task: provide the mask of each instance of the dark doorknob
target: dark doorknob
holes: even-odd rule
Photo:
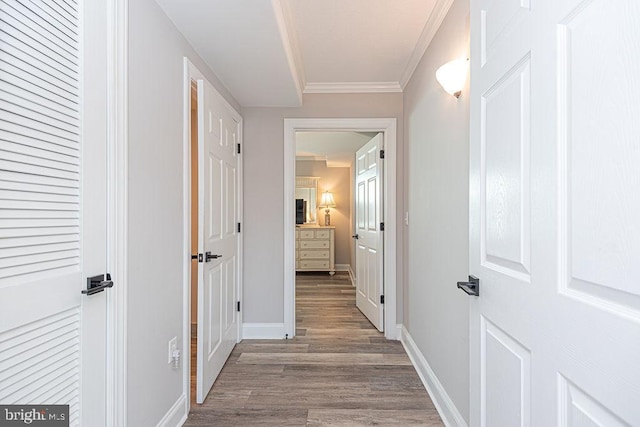
[[[477,277],[469,275],[469,282],[457,282],[457,287],[462,290],[469,295],[475,296],[479,296],[479,289],[480,281]]]
[[[205,262],[208,262],[212,260],[213,259],[221,258],[223,256],[221,255],[217,255],[213,254],[209,251],[205,253]]]
[[[356,234],[352,236],[352,238],[357,240],[359,239],[359,235],[357,234]]]

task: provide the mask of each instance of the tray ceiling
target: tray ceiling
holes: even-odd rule
[[[242,106],[300,106],[303,93],[401,92],[451,5],[452,0],[241,0],[156,0],[176,26]]]

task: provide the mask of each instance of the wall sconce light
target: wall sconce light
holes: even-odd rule
[[[465,84],[469,59],[464,57],[463,59],[459,59],[448,62],[437,69],[436,74],[436,79],[446,92],[458,98],[460,97],[463,88]]]
[[[332,193],[326,190],[322,195],[321,200],[321,204],[317,207],[321,208],[325,208],[325,226],[330,226],[330,208],[335,208],[336,206]]]

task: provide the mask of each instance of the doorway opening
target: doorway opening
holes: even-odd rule
[[[202,403],[235,345],[241,338],[242,236],[240,232],[242,213],[242,170],[241,143],[242,117],[186,57],[184,67],[183,204],[183,326],[183,333],[179,342],[169,341],[171,355],[178,346],[185,357],[182,366],[175,366],[182,370],[184,399],[189,410],[192,401]]]
[[[198,99],[197,82],[191,79],[190,86],[190,109],[191,113],[190,122],[190,145],[191,151],[190,155],[191,201],[191,210],[190,214],[191,222],[190,230],[191,242],[191,253],[197,256],[191,257],[191,278],[190,282],[191,292],[190,305],[191,303],[191,314],[190,318],[191,328],[189,347],[191,352],[190,357],[190,404],[196,403],[196,385],[197,377],[196,373],[197,361],[198,295],[198,260],[197,255],[199,250],[199,224],[198,205],[199,207],[198,190],[199,186],[198,179]]]
[[[384,313],[381,326],[387,339],[397,339],[396,316],[396,200],[395,192],[396,184],[396,119],[284,119],[284,173],[285,179],[284,192],[285,252],[284,269],[285,273],[284,294],[284,322],[285,336],[291,338],[296,335],[296,303],[296,232],[299,238],[304,229],[296,226],[296,197],[292,197],[296,192],[296,134],[306,132],[337,132],[350,132],[364,134],[380,134],[380,148],[384,150],[384,164],[379,188],[386,196],[380,205],[380,211],[376,221],[378,230],[384,233],[382,245],[384,255],[381,280],[383,284],[380,303],[384,302]],[[316,212],[316,221],[324,225],[324,210]],[[332,219],[337,218],[335,210],[329,207]],[[351,219],[349,238],[355,224],[354,218]],[[315,232],[306,232],[307,238],[315,238]],[[318,205],[322,205],[322,194],[317,194]],[[320,182],[318,192],[325,192]],[[355,187],[353,179],[348,187]],[[300,254],[298,254],[298,269],[300,266]],[[306,178],[315,178],[313,174]],[[334,197],[333,204],[338,205]],[[352,206],[350,201],[346,206]],[[325,231],[322,235],[331,233]]]
[[[363,166],[361,150],[375,138],[382,139],[377,132],[317,131],[296,131],[295,193],[296,209],[296,263],[296,301],[311,306],[316,310],[332,310],[347,305],[360,310],[375,328],[382,330],[382,314],[379,299],[381,282],[382,262],[383,251],[376,248],[374,256],[378,258],[379,263],[372,263],[372,275],[365,266],[369,260],[363,254],[367,249],[358,238],[360,234],[365,237],[362,227],[368,213],[365,201],[367,191],[358,191],[358,180],[363,188],[368,183],[358,178],[358,157]],[[307,327],[316,327],[320,325],[307,322],[312,315],[306,315],[298,308],[296,328],[299,334]],[[366,306],[368,288],[374,293],[373,304],[381,310],[368,310]],[[343,325],[338,324],[334,327],[347,327],[349,322],[345,316]],[[380,171],[374,171],[374,178],[380,178]],[[358,270],[361,281],[355,282]],[[357,268],[357,257],[363,265]],[[372,284],[367,283],[369,278],[373,280]],[[358,229],[358,217],[361,223]],[[378,218],[377,212],[371,211]],[[339,288],[339,295],[334,292]]]

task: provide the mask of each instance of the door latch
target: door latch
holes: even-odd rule
[[[111,279],[111,275],[108,273],[105,275],[99,275],[87,278],[87,289],[81,291],[81,293],[89,296],[103,291],[107,288],[113,287],[114,283]]]
[[[457,282],[457,287],[462,290],[469,295],[475,296],[479,296],[479,289],[480,281],[477,277],[470,275],[468,282]]]
[[[209,251],[205,253],[205,262],[208,262],[212,260],[213,259],[217,259],[222,257],[222,255],[217,255],[213,254]]]

